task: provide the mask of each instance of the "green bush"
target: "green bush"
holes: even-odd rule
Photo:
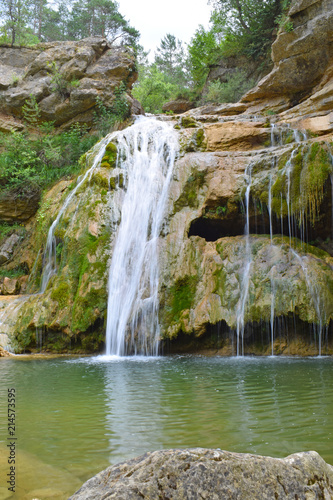
[[[94,114],[94,125],[100,136],[104,136],[114,128],[117,122],[121,122],[130,116],[130,108],[126,94],[126,87],[124,83],[121,83],[114,91],[115,98],[111,106],[106,106],[103,102],[101,98],[97,97],[96,102],[96,110]]]
[[[247,77],[245,72],[240,70],[236,70],[229,78],[227,82],[223,83],[218,80],[209,83],[207,92],[202,96],[203,103],[207,103],[209,102],[213,103],[236,102],[243,96],[246,91],[253,87],[255,83],[253,79]]]

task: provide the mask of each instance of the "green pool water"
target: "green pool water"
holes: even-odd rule
[[[88,358],[0,359],[1,402],[0,409],[0,499],[65,499],[90,477],[107,466],[151,450],[180,447],[211,447],[240,452],[247,452],[280,457],[299,451],[316,450],[328,462],[333,464],[333,358],[210,358],[195,356],[179,356],[162,358],[132,358],[122,359]],[[16,494],[8,491],[6,481],[8,470],[7,388],[15,388],[16,406],[15,450],[16,454]]]

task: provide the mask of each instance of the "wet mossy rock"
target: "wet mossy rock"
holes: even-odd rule
[[[116,164],[117,156],[117,146],[113,142],[109,142],[106,147],[105,149],[105,153],[102,159],[101,163],[101,167],[108,168],[114,168]]]
[[[321,51],[326,58],[329,39],[324,33],[333,14],[328,2],[321,0],[315,2],[294,0],[291,5],[294,31],[280,34],[274,44],[275,69],[241,103],[214,105],[193,109],[170,121],[179,132],[180,153],[172,175],[165,222],[158,241],[160,265],[159,302],[160,331],[165,345],[177,351],[177,346],[208,346],[224,354],[235,354],[237,323],[242,306],[246,353],[271,354],[271,324],[274,328],[273,349],[276,354],[317,354],[320,334],[323,354],[333,354],[333,249],[332,230],[333,128],[332,109],[333,89],[331,60],[319,61]],[[68,195],[76,185],[76,180],[63,180],[45,193],[36,217],[28,223],[22,218],[26,231],[24,236],[15,246],[8,242],[1,267],[2,276],[23,268],[25,274],[19,276],[20,292],[24,292],[24,280],[29,276],[26,294],[15,303],[15,297],[7,296],[10,305],[2,317],[1,332],[10,334],[17,352],[39,350],[41,335],[44,349],[63,352],[100,352],[104,347],[107,306],[107,280],[115,235],[121,216],[124,182],[121,159],[117,159],[117,142],[114,138],[106,147],[101,163],[73,197],[55,231],[57,271],[52,277],[44,294],[39,293],[43,257],[48,230]],[[118,84],[100,92],[106,100],[124,78],[129,89],[135,78],[133,55],[123,48],[110,48],[99,39],[89,41],[87,65],[90,80],[101,82],[110,58],[119,56],[122,62],[113,75]],[[27,86],[21,96],[22,86],[3,91],[7,107],[9,96],[15,94],[15,102],[24,101],[39,78],[35,70],[57,48],[52,44],[28,62]],[[36,87],[44,116],[48,112],[62,124],[61,112],[42,86]],[[283,80],[301,82],[305,93],[300,93],[293,87],[287,96]],[[96,95],[93,84],[83,102],[92,113]],[[82,171],[92,166],[94,155],[88,152],[81,158]],[[80,104],[81,87],[73,91],[66,105]],[[65,42],[61,48],[82,48],[88,42]],[[285,71],[301,60],[309,62],[293,71]],[[250,234],[247,241],[243,233],[248,219]],[[250,181],[248,214],[245,196]],[[132,67],[131,73],[122,72],[123,64]],[[314,79],[307,80],[308,71],[314,72]],[[307,45],[313,48],[309,54],[304,49]],[[247,283],[243,278],[248,264]],[[246,300],[242,301],[243,290],[247,291]],[[321,23],[324,29],[318,39]],[[303,133],[309,127],[312,133]]]

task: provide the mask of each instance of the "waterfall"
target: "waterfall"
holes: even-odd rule
[[[163,217],[174,163],[178,148],[177,132],[167,123],[141,117],[134,125],[116,134],[116,141],[118,149],[118,166],[123,170],[125,194],[123,200],[120,222],[114,245],[109,274],[106,340],[106,354],[119,356],[130,354],[157,355],[159,342],[158,299],[159,268],[158,263],[158,241],[163,222]]]
[[[318,323],[313,323],[315,337],[318,337],[318,353],[321,357],[322,337],[323,325],[325,322],[325,318],[323,317],[319,290],[317,289],[315,281],[310,279],[307,268],[306,263],[306,256],[303,257],[297,253],[294,249],[291,249],[292,254],[297,260],[301,266],[306,282],[316,313]]]
[[[246,218],[245,229],[244,231],[246,244],[245,249],[245,264],[242,279],[240,298],[238,304],[236,312],[237,356],[244,354],[244,326],[245,308],[248,296],[250,277],[250,272],[252,257],[251,251],[250,234],[249,208],[251,184],[252,180],[252,169],[253,165],[249,164],[245,172],[247,185],[245,195],[245,202]]]
[[[41,283],[40,293],[44,293],[52,276],[56,274],[57,269],[56,258],[56,245],[55,230],[61,218],[80,187],[88,178],[90,179],[95,168],[99,166],[102,158],[105,152],[105,148],[110,140],[110,134],[101,141],[95,145],[90,154],[90,155],[96,155],[92,165],[78,181],[74,189],[70,193],[65,200],[56,218],[53,222],[48,232],[47,240],[43,258],[43,269]]]

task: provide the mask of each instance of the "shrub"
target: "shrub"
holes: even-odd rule
[[[210,102],[214,103],[233,102],[237,102],[242,96],[245,92],[254,86],[254,79],[248,78],[245,72],[240,70],[236,70],[229,78],[228,81],[224,83],[217,80],[209,83],[207,92],[204,94],[202,99],[204,103]]]

